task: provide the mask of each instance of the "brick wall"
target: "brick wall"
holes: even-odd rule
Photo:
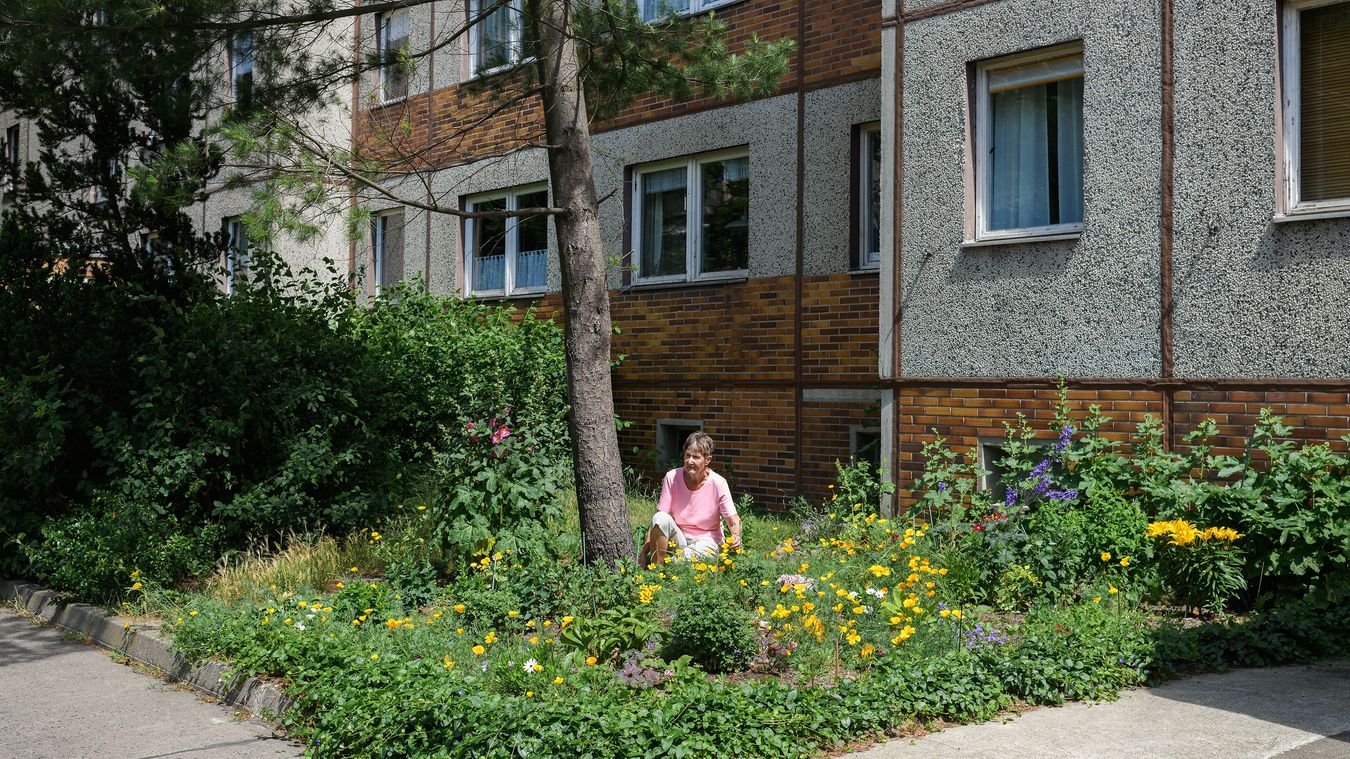
[[[1047,426],[1053,419],[1057,393],[1053,388],[907,387],[897,389],[898,412],[896,441],[899,459],[898,484],[902,503],[915,498],[910,486],[923,471],[922,446],[940,435],[953,450],[970,454],[981,439],[1001,439],[1004,435],[1002,423],[1015,421],[1018,413],[1024,413],[1043,439],[1054,439]],[[1261,409],[1270,408],[1292,426],[1295,440],[1310,442],[1329,442],[1340,451],[1347,447],[1339,438],[1350,433],[1350,393],[1285,390],[1199,389],[1172,391],[1170,440],[1175,449],[1184,446],[1184,436],[1206,417],[1218,422],[1220,435],[1215,453],[1239,456]],[[1072,416],[1080,419],[1094,403],[1112,420],[1103,430],[1108,438],[1124,442],[1130,440],[1137,424],[1148,414],[1164,419],[1164,390],[1127,387],[1123,389],[1075,389],[1068,391]]]
[[[627,356],[614,377],[617,415],[631,425],[619,435],[624,461],[654,480],[664,462],[654,461],[658,422],[662,419],[701,420],[718,445],[717,460],[738,493],[749,492],[761,503],[775,508],[785,506],[795,487],[795,397],[794,278],[790,276],[721,284],[660,289],[633,289],[611,293],[612,317],[620,332],[613,340],[613,353]],[[804,277],[802,333],[803,386],[876,387],[877,276],[842,275]],[[813,496],[823,496],[834,475],[833,461],[850,455],[850,426],[879,426],[879,408],[875,402],[845,401],[805,401],[800,408],[803,424],[802,468],[804,489]],[[518,306],[534,305],[539,316],[561,317],[559,297],[555,293],[532,302],[516,301]]]
[[[538,139],[543,126],[540,99],[532,96],[514,104],[507,102],[520,90],[518,81],[489,79],[444,87],[386,106],[358,110],[355,116],[357,139],[378,155],[427,166],[447,166],[497,155]],[[876,0],[835,0],[807,4],[805,81],[809,88],[876,75],[880,69],[880,3]],[[728,51],[741,51],[753,34],[766,41],[798,37],[797,4],[778,0],[745,0],[717,10],[717,18],[728,25]],[[682,102],[658,95],[641,96],[615,119],[593,126],[593,131],[600,132],[685,113],[730,104],[732,100],[695,97]],[[780,92],[791,91],[796,82],[796,54],[789,58],[789,70],[780,84]],[[373,150],[381,140],[391,140],[395,146]]]

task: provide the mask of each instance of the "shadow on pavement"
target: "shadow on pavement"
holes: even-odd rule
[[[1340,660],[1308,665],[1236,670],[1221,675],[1211,674],[1194,676],[1150,689],[1153,696],[1247,717],[1323,736],[1337,744],[1338,757],[1350,757],[1350,661]]]
[[[0,657],[0,667],[18,665],[72,653],[78,644],[60,637],[32,635],[32,629],[35,625],[28,619],[7,610],[0,614],[0,647],[4,652]]]

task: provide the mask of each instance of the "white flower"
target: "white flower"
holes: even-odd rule
[[[293,627],[297,630],[302,631],[306,629],[305,625],[302,623],[296,623]]]
[[[534,673],[537,662],[535,659],[531,658],[522,665],[525,672],[530,673]]]

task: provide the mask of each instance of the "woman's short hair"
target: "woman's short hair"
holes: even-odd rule
[[[701,431],[695,431],[687,437],[684,444],[683,451],[693,448],[701,453],[706,457],[711,458],[714,451],[714,444],[712,438],[707,434]]]

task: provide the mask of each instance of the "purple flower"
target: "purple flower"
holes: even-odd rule
[[[937,491],[944,494],[947,489],[947,482],[939,482],[937,486]]]
[[[1009,508],[1015,505],[1019,496],[1019,491],[1015,488],[1008,488],[1005,495],[1004,504],[1005,508]]]
[[[1066,424],[1060,433],[1059,437],[1052,450],[1056,454],[1062,454],[1067,448],[1075,431],[1073,424]]]

